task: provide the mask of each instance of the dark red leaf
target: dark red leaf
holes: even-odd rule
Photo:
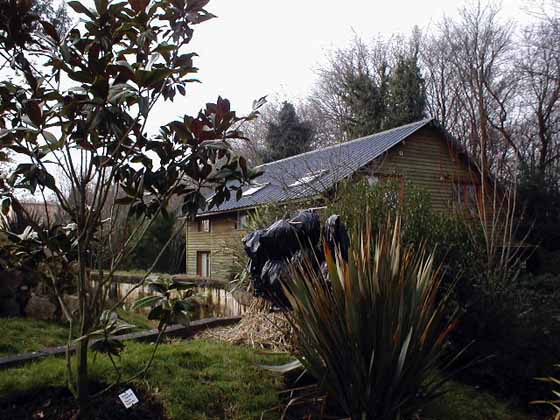
[[[58,33],[53,25],[47,21],[41,20],[40,22],[46,34],[50,36],[56,43],[60,43],[60,38]]]
[[[129,3],[136,12],[139,13],[145,10],[145,9],[149,3],[149,0],[128,0]]]
[[[189,12],[198,11],[204,8],[209,2],[209,0],[188,0],[187,3],[186,10]]]
[[[24,103],[24,110],[27,115],[33,124],[38,127],[42,124],[42,118],[43,116],[41,108],[39,105],[38,101],[34,100],[29,100]]]

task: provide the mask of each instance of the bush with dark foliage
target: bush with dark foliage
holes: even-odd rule
[[[531,400],[542,399],[548,392],[547,385],[534,379],[554,374],[554,366],[560,359],[560,276],[548,274],[536,276],[524,273],[518,260],[507,272],[499,272],[489,267],[485,238],[477,219],[469,220],[449,214],[441,214],[431,209],[429,193],[406,183],[403,191],[398,183],[389,182],[371,187],[365,183],[355,183],[341,186],[334,203],[329,206],[328,213],[339,213],[351,232],[356,230],[368,208],[372,226],[380,226],[385,215],[401,210],[403,227],[402,232],[404,242],[411,245],[424,241],[429,249],[436,249],[435,258],[444,268],[446,285],[453,288],[454,308],[460,309],[459,326],[450,336],[450,355],[467,348],[455,367],[471,366],[460,373],[461,379],[509,399],[514,398],[525,408]],[[397,201],[387,198],[400,197]]]
[[[560,278],[548,275],[536,277],[528,275],[515,281],[511,287],[490,287],[480,281],[464,285],[458,303],[464,307],[460,327],[452,334],[451,341],[457,349],[469,345],[459,363],[476,362],[470,368],[462,373],[462,379],[509,398],[515,397],[522,406],[546,394],[547,386],[534,378],[548,376],[553,373],[553,366],[560,358],[560,315],[557,302],[560,297]]]

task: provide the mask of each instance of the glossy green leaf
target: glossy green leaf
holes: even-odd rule
[[[259,365],[260,368],[271,371],[276,373],[285,374],[290,373],[295,371],[299,371],[303,369],[303,364],[299,360],[295,360],[281,365]]]
[[[152,306],[162,301],[162,298],[159,296],[146,296],[137,300],[133,303],[132,308],[134,310],[139,309],[145,307]]]

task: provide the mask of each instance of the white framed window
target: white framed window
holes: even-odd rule
[[[199,219],[198,220],[198,232],[204,232],[209,233],[211,228],[210,223],[210,219],[208,218],[201,218]]]
[[[307,184],[322,176],[323,174],[327,172],[326,168],[321,170],[315,171],[314,171],[307,173],[307,174],[288,185],[288,187],[294,187],[302,185]]]
[[[210,251],[197,251],[197,275],[202,277],[207,278],[211,277],[210,258]]]

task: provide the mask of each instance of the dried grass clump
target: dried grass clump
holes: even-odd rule
[[[217,340],[239,345],[247,345],[253,348],[275,351],[289,351],[292,347],[291,342],[293,334],[290,326],[284,314],[280,312],[271,312],[271,308],[269,304],[260,299],[255,299],[243,315],[240,322],[232,326],[208,329],[199,333],[194,337],[197,339],[204,339]]]

